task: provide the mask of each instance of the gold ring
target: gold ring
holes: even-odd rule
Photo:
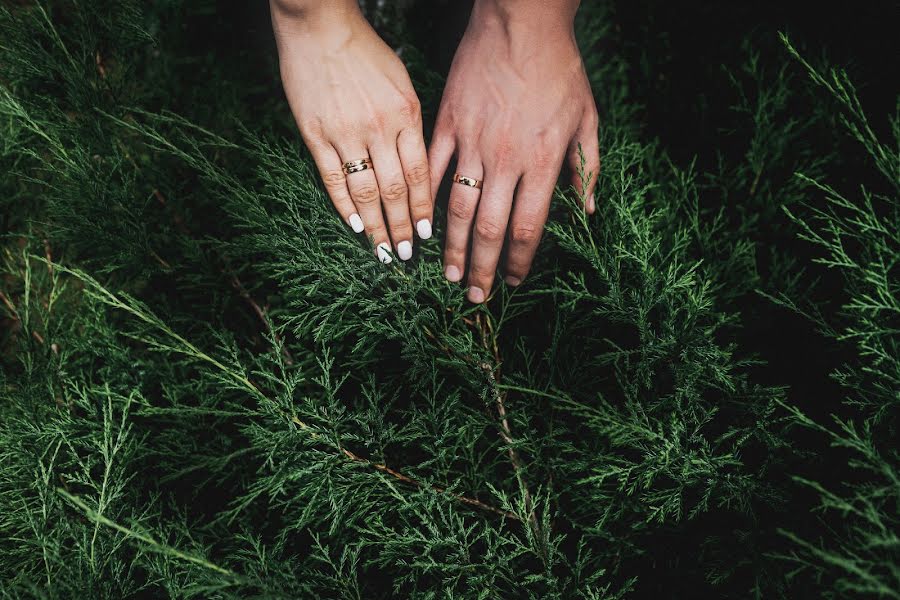
[[[343,172],[346,174],[350,174],[366,170],[371,168],[372,163],[371,159],[367,157],[367,158],[358,159],[346,162],[342,165]]]
[[[459,173],[455,173],[453,177],[453,182],[458,183],[478,189],[482,189],[482,181],[477,179],[465,176],[460,175]]]

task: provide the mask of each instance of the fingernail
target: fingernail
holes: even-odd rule
[[[519,286],[522,282],[522,280],[516,277],[512,276],[506,276],[505,281],[508,285],[513,286]]]
[[[398,245],[397,249],[397,253],[400,259],[405,261],[410,259],[412,255],[412,244],[408,241],[401,241]]]
[[[596,207],[595,202],[593,195],[589,197],[587,202],[588,204],[588,212],[591,214],[595,213],[594,212]]]
[[[376,252],[379,259],[383,264],[389,264],[392,262],[392,258],[390,254],[390,246],[387,242],[383,242],[377,245]]]
[[[417,222],[416,227],[419,237],[424,240],[429,239],[432,235],[432,229],[430,221],[427,219],[423,219]]]
[[[445,276],[449,281],[454,282],[458,282],[461,278],[461,272],[455,265],[450,265],[445,268]]]
[[[350,225],[354,232],[360,233],[364,230],[364,226],[362,220],[358,214],[355,213],[350,216],[348,220]]]
[[[481,303],[485,300],[485,295],[484,291],[480,287],[473,286],[469,288],[468,294],[468,298],[471,302],[476,303]]]

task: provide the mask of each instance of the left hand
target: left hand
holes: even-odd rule
[[[456,153],[458,174],[484,181],[482,190],[454,182],[448,208],[448,225],[443,269],[448,280],[460,282],[466,267],[470,231],[474,231],[468,277],[468,300],[477,303],[484,302],[490,294],[505,238],[509,237],[508,256],[505,265],[505,281],[512,286],[520,284],[529,271],[547,219],[551,199],[563,161],[567,159],[573,171],[575,188],[581,193],[587,213],[594,213],[593,191],[599,169],[598,114],[572,28],[577,2],[562,1],[571,10],[547,11],[545,3],[520,0],[514,6],[499,0],[477,1],[467,31],[457,51],[449,74],[429,152],[433,194],[437,190],[452,156]],[[581,190],[579,143],[586,159],[585,172],[591,173],[587,189]]]

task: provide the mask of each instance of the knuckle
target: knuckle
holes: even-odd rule
[[[474,217],[475,207],[475,202],[468,202],[459,199],[451,200],[451,201],[448,207],[448,212],[455,218],[464,221],[469,221]]]
[[[542,234],[543,227],[539,225],[534,221],[525,221],[513,225],[510,234],[511,239],[514,243],[523,244],[532,244],[538,241]]]
[[[430,181],[430,171],[427,163],[419,162],[405,170],[406,181],[411,185],[420,185]]]
[[[553,168],[555,161],[555,156],[548,148],[540,148],[534,154],[531,162],[535,170],[546,171]]]
[[[508,261],[505,270],[508,275],[512,275],[522,279],[529,273],[530,267],[530,263],[524,260],[517,261]]]
[[[426,196],[414,194],[410,196],[409,203],[410,207],[416,211],[423,212],[430,211],[432,206],[430,199]]]
[[[387,202],[395,203],[398,202],[405,201],[407,196],[407,189],[406,184],[399,181],[394,180],[386,186],[382,191],[382,198]]]
[[[327,137],[330,139],[354,139],[359,137],[361,133],[366,130],[355,120],[342,118],[333,120],[333,122],[329,121],[327,125]],[[325,130],[325,125],[322,125],[323,131]]]
[[[362,185],[353,191],[352,196],[355,201],[363,205],[370,205],[376,203],[379,199],[379,193],[377,188],[373,185]]]
[[[387,240],[388,234],[385,224],[380,219],[375,223],[371,224],[367,224],[365,228],[367,235],[372,236],[376,243]]]
[[[501,138],[495,145],[493,156],[495,164],[504,165],[512,162],[516,152],[515,146],[510,138]]]
[[[495,274],[495,270],[487,265],[473,264],[470,269],[470,276],[471,280],[477,283],[482,283],[480,282],[488,283],[492,281]]]
[[[414,122],[419,120],[421,116],[421,106],[418,98],[414,95],[404,95],[397,110],[399,114],[404,120]]]
[[[493,221],[487,220],[479,220],[476,224],[476,234],[479,239],[490,242],[497,242],[502,241],[505,232],[502,226]]]
[[[334,170],[327,170],[322,173],[323,184],[329,189],[339,188],[345,186],[345,177],[342,171]]]
[[[310,139],[315,139],[317,140],[322,137],[323,129],[321,120],[318,118],[308,117],[310,118],[302,118],[298,120],[297,124],[300,131],[303,136]]]
[[[388,113],[379,110],[374,112],[366,122],[359,125],[358,130],[363,131],[368,131],[375,134],[378,136],[383,136],[388,130],[388,124],[391,118]]]
[[[407,222],[402,224],[391,224],[390,228],[391,236],[396,242],[407,240],[411,240],[413,236],[413,231],[411,225]]]

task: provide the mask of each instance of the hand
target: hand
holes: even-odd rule
[[[364,230],[373,240],[378,258],[386,263],[391,262],[391,248],[405,261],[412,256],[413,222],[422,240],[430,237],[433,201],[426,150],[423,139],[420,105],[405,68],[397,56],[378,36],[366,21],[355,0],[328,0],[319,2],[271,0],[273,27],[279,51],[281,74],[286,95],[303,139],[313,156],[332,202],[345,221],[358,233]],[[371,168],[346,175],[342,169],[344,162],[371,157]]]
[[[528,273],[548,215],[551,197],[565,157],[573,169],[575,187],[582,195],[587,213],[594,213],[593,191],[599,169],[598,114],[572,28],[578,2],[555,0],[562,10],[548,10],[546,0],[518,0],[513,3],[496,0],[478,0],[450,70],[429,152],[433,191],[437,189],[454,152],[457,156],[457,173],[483,181],[483,190],[453,183],[448,208],[448,229],[444,255],[445,275],[449,281],[460,281],[465,270],[470,231],[474,231],[468,280],[470,302],[483,302],[489,295],[507,232],[509,240],[505,282],[518,286]],[[585,171],[591,173],[587,189],[581,190],[579,143],[586,159]]]

